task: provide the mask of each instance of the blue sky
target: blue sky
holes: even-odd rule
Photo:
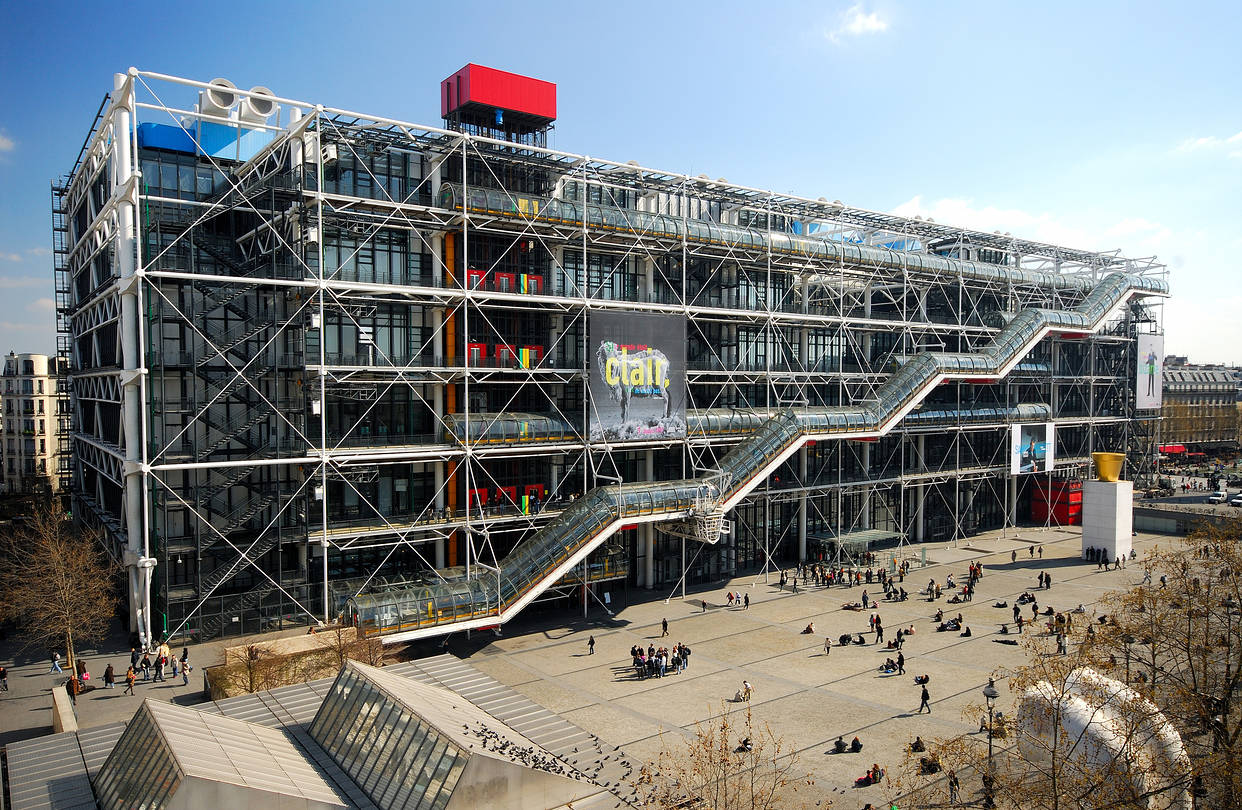
[[[10,4],[0,39],[0,252],[0,351],[50,351],[54,348],[48,182],[70,168],[113,73],[131,66],[204,80],[223,75],[245,88],[260,83],[287,97],[429,124],[438,124],[438,82],[469,60],[557,82],[559,116],[551,145],[570,151],[805,195],[1091,249],[1158,256],[1171,266],[1174,297],[1166,308],[1167,350],[1203,362],[1242,363],[1242,205],[1242,52],[1235,39],[1242,25],[1242,3],[1005,3],[947,2],[694,3],[413,3]]]

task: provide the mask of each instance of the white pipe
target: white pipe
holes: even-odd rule
[[[589,162],[599,166],[599,171],[621,169],[681,180],[688,185],[723,189],[824,208],[825,204],[817,199],[789,194],[779,194],[770,190],[714,181],[704,182],[687,174],[650,168],[631,162],[624,163],[588,157],[544,147],[524,145],[522,149],[552,157],[569,159],[577,164]],[[478,136],[463,135],[459,132],[400,120],[374,116],[354,111],[325,106],[320,108],[324,114],[365,119],[380,124],[386,124],[433,134],[440,134],[509,149],[513,146],[511,142]],[[838,216],[851,214],[882,217],[890,221],[892,231],[904,230],[914,233],[925,226],[927,222],[862,208],[830,205]],[[192,87],[207,88],[210,84],[159,73],[132,69],[137,75]],[[1076,250],[1110,266],[1120,263],[1116,255],[1080,250]],[[1064,247],[1022,239],[1022,245],[1040,248],[1050,253],[1065,251]],[[990,242],[995,238],[994,234],[948,226],[963,236],[981,237]],[[307,102],[271,96],[278,103],[310,107],[318,106]],[[248,96],[252,91],[232,90],[238,96]],[[824,221],[832,221],[831,217],[825,216]]]
[[[149,568],[143,533],[142,459],[140,415],[142,411],[141,393],[138,382],[140,365],[138,356],[139,306],[135,277],[135,208],[130,186],[130,178],[133,173],[131,127],[132,81],[124,74],[115,74],[114,79],[114,94],[117,98],[111,123],[112,141],[113,190],[118,220],[114,236],[120,291],[120,326],[122,367],[127,373],[122,375],[123,419],[123,442],[126,462],[133,465],[130,472],[123,478],[126,530],[125,565],[131,570],[129,599],[132,631],[137,631],[145,648],[151,645]]]

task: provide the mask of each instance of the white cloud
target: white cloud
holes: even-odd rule
[[[1132,217],[1110,222],[1089,221],[1084,215],[1068,213],[1056,215],[1045,212],[1036,213],[1018,209],[990,206],[976,207],[971,199],[945,198],[927,202],[919,195],[894,208],[892,213],[908,217],[920,216],[934,219],[939,223],[974,229],[979,231],[1009,233],[1016,237],[1079,249],[1105,251],[1121,248],[1126,256],[1141,257],[1155,255],[1172,240],[1173,232],[1166,225],[1139,217]]]
[[[38,247],[36,248],[30,248],[25,251],[28,255],[41,256],[46,256],[51,254],[51,250],[43,247]]]
[[[26,311],[35,314],[50,314],[54,313],[56,308],[55,303],[52,298],[42,297],[31,302],[25,307]]]
[[[883,19],[878,12],[865,13],[861,5],[854,5],[843,12],[840,16],[837,26],[826,34],[829,40],[836,43],[847,37],[855,37],[880,33],[888,29],[889,25],[887,20]]]
[[[21,258],[20,254],[12,252],[6,252],[0,251],[0,260],[15,262],[20,262]]]
[[[0,153],[6,153],[14,150],[16,146],[16,142],[2,132],[0,132]]]
[[[1213,135],[1185,139],[1172,150],[1176,153],[1186,153],[1202,151],[1212,151],[1230,144],[1242,143],[1242,130],[1233,135],[1223,138]],[[1239,152],[1230,152],[1228,156],[1233,157],[1239,156]]]

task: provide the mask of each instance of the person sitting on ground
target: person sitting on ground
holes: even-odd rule
[[[934,617],[934,621],[938,623],[943,621],[943,609],[938,609]]]
[[[955,595],[947,601],[950,604],[959,604],[963,602],[963,598],[959,595]]]
[[[930,676],[926,674],[915,676],[914,681],[915,685],[927,685],[930,680]]]
[[[863,747],[859,737],[855,736],[852,740],[850,744],[849,749],[851,753],[857,753],[861,751]]]
[[[993,607],[998,608],[1004,608],[1008,607],[1008,603],[1004,600],[1000,600],[994,603]]]
[[[851,634],[848,633],[840,635],[838,639],[838,644],[841,646],[847,646],[852,643],[852,638]]]
[[[1081,603],[1075,608],[1074,608],[1072,612],[1078,614],[1085,614],[1086,610],[1084,605]]]
[[[888,658],[883,665],[878,668],[879,671],[887,674],[891,674],[897,670],[896,662],[892,659]]]
[[[744,737],[741,742],[741,749],[747,752],[753,751],[753,747],[752,742],[750,737]]]
[[[1053,616],[1055,613],[1054,609],[1051,606],[1047,606],[1043,612],[1043,615]]]
[[[855,636],[853,643],[859,645],[864,645],[867,643],[862,633],[858,631]]]
[[[910,744],[910,751],[914,753],[924,752],[926,750],[924,742],[921,740],[921,736],[916,736],[916,739]]]
[[[1008,624],[1001,623],[1000,628],[1000,634],[1004,635],[1008,635],[1010,631],[1009,632]]]
[[[898,588],[898,601],[905,601],[908,599],[908,595],[907,591],[903,588]]]
[[[930,775],[940,772],[941,768],[938,755],[933,755],[919,758],[919,773],[922,775]]]
[[[802,634],[814,634],[814,626],[813,621],[806,626],[802,632]]]
[[[833,745],[834,753],[840,754],[845,752],[848,748],[847,744],[843,741],[843,737],[839,736]]]
[[[907,636],[915,634],[915,628],[913,624],[906,628],[903,634]]]
[[[967,626],[965,626],[960,634],[961,637],[971,637],[972,635],[971,629]]]
[[[861,602],[847,602],[842,605],[843,610],[857,611],[861,611],[863,608]]]

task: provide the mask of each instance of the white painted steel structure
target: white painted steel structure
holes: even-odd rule
[[[195,108],[211,84],[133,69],[118,75],[71,175],[53,191],[62,350],[73,359],[75,513],[105,528],[128,565],[133,628],[143,635],[216,635],[333,617],[348,596],[383,585],[491,577],[502,557],[601,481],[675,479],[715,466],[726,449],[785,408],[865,405],[900,364],[927,350],[976,353],[1024,309],[1070,310],[1110,273],[1164,280],[1159,262],[1076,250],[815,200],[283,98],[259,87]],[[985,376],[955,375],[883,440],[796,446],[724,506],[735,511],[733,538],[681,565],[680,549],[638,519],[635,537],[597,568],[576,557],[554,594],[617,577],[646,588],[696,582],[824,553],[814,539],[885,527],[916,541],[1015,523],[1030,484],[1006,475],[1004,427],[1030,405],[1056,422],[1068,470],[1082,469],[1094,448],[1135,449],[1145,441],[1146,425],[1127,403],[1133,334],[1160,329],[1158,302],[1123,300],[1093,330],[1049,340]],[[684,440],[606,444],[586,439],[589,314],[600,309],[655,313],[688,320],[690,436]],[[541,349],[536,363],[514,362],[512,349],[524,341]],[[577,219],[547,217],[548,200],[581,212]],[[528,435],[532,415],[561,426]]]

